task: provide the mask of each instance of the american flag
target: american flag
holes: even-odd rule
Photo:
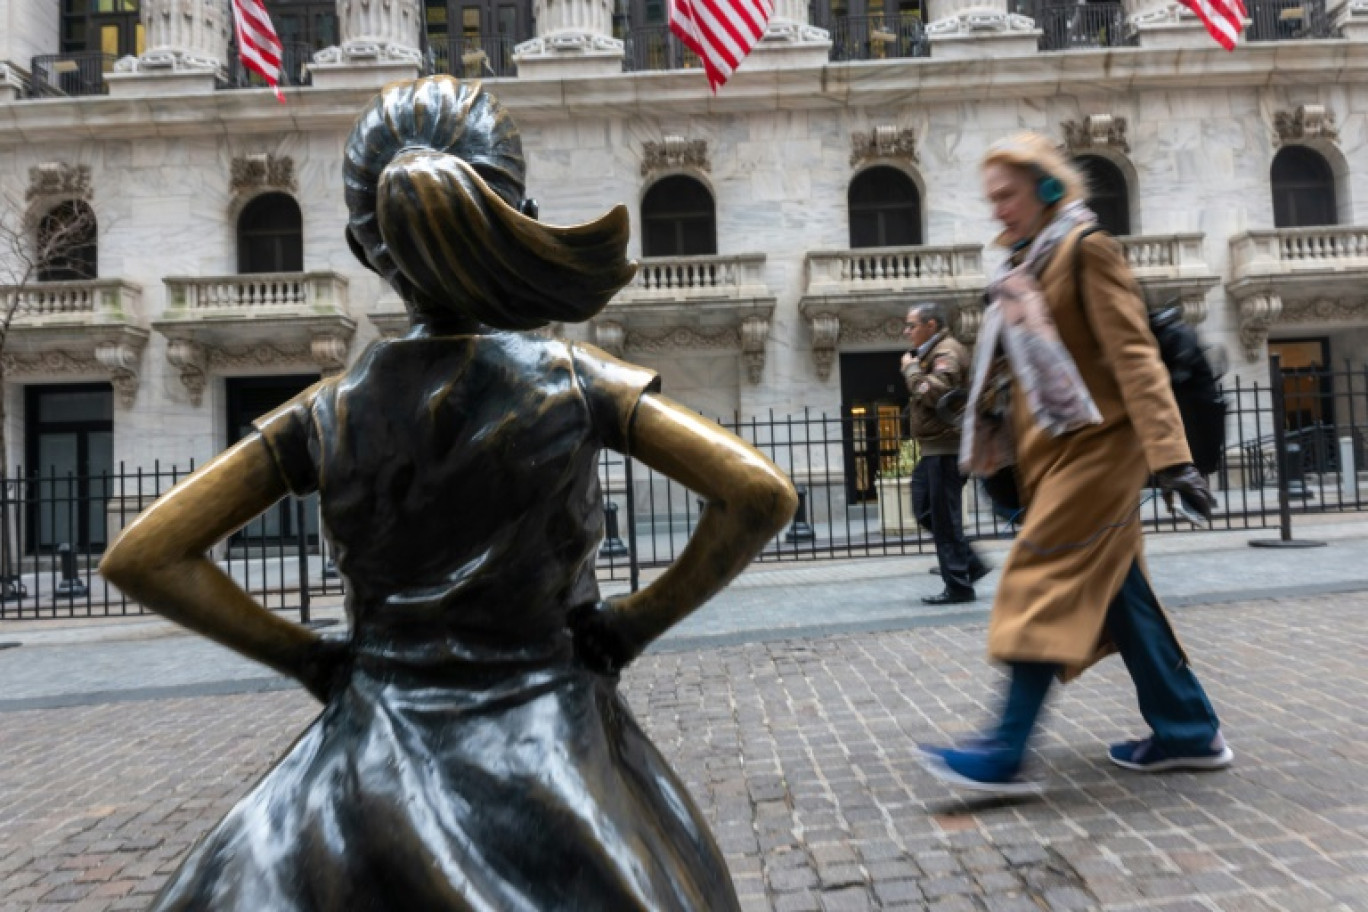
[[[236,36],[240,57],[244,66],[260,75],[274,91],[278,100],[284,103],[285,99],[279,88],[279,80],[282,52],[282,45],[272,25],[263,0],[232,0]]]
[[[1203,23],[1212,37],[1227,50],[1233,50],[1237,39],[1243,29],[1243,23],[1246,16],[1246,8],[1242,0],[1180,0],[1183,4],[1194,12]]]
[[[714,93],[723,85],[762,36],[773,9],[771,0],[670,0],[670,28],[682,43],[701,58],[710,87]]]

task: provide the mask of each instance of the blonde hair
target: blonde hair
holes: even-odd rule
[[[1014,167],[1030,173],[1033,179],[1048,176],[1056,179],[1063,185],[1064,195],[1057,205],[1086,201],[1089,194],[1086,180],[1082,173],[1066,156],[1055,143],[1042,134],[1032,131],[1021,131],[993,144],[985,155],[980,169],[999,164]]]

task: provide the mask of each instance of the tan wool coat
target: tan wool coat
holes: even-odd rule
[[[1039,280],[1060,335],[1102,415],[1102,422],[1056,438],[1037,427],[1016,383],[1012,412],[1025,520],[1004,566],[990,621],[989,652],[995,660],[1053,662],[1064,665],[1067,679],[1114,650],[1103,632],[1106,612],[1134,561],[1143,560],[1139,494],[1150,473],[1191,459],[1166,369],[1148,325],[1147,311],[1117,240],[1099,232],[1081,239],[1081,227],[1060,243]],[[1082,287],[1075,287],[1076,257]]]

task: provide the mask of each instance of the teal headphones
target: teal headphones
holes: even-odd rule
[[[1058,203],[1065,195],[1065,186],[1061,180],[1040,170],[1037,177],[1036,194],[1039,201],[1048,206]]]

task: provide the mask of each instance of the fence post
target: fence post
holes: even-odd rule
[[[1271,420],[1273,424],[1279,512],[1280,535],[1278,539],[1251,540],[1248,544],[1253,547],[1267,547],[1307,548],[1324,546],[1326,542],[1292,538],[1289,484],[1288,447],[1286,432],[1286,408],[1280,355],[1270,351],[1269,360],[1270,394],[1272,411]]]
[[[295,517],[298,558],[298,583],[300,599],[300,620],[303,625],[309,625],[311,621],[310,614],[310,592],[308,576],[307,535],[305,527],[305,501],[301,498],[295,500]]]
[[[610,500],[605,503],[605,538],[599,554],[613,558],[621,557],[630,553],[626,545],[620,537],[618,517],[618,506],[615,501]]]
[[[55,594],[71,598],[86,595],[88,590],[85,584],[76,574],[76,555],[70,544],[65,542],[57,546],[57,551],[62,579],[56,587]]]
[[[798,500],[796,511],[790,527],[785,536],[785,541],[791,543],[815,541],[816,535],[807,518],[807,496],[808,490],[806,485],[797,485],[796,489]]]
[[[628,536],[629,582],[631,593],[639,590],[639,564],[633,472],[633,457],[629,454],[624,454],[625,465],[624,474],[626,489],[625,495]]]

